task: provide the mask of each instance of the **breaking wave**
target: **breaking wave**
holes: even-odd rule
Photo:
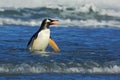
[[[68,19],[62,20],[64,19],[59,19],[59,26],[62,27],[71,27],[69,26],[73,27],[71,26],[84,27],[120,27],[120,22],[118,21],[111,20],[109,21],[104,21],[106,20],[99,21],[91,19],[87,20],[74,20]],[[16,25],[31,26],[39,26],[40,25],[42,20],[38,20],[40,19],[36,20],[29,20],[27,21],[18,19],[4,18],[0,18],[0,25]]]
[[[90,74],[120,74],[120,67],[119,65],[115,65],[101,66],[97,63],[92,63],[92,65],[89,64],[91,63],[86,63],[82,64],[78,63],[77,64],[73,64],[67,63],[69,64],[63,63],[44,63],[28,64],[27,64],[24,63],[15,65],[11,64],[0,64],[0,73],[3,74],[22,74],[20,73],[24,74],[37,73],[75,73]]]
[[[111,9],[112,10],[108,9],[99,9],[92,5],[83,5],[79,7],[68,7],[60,6],[56,8],[50,7],[45,7],[29,8],[1,8],[0,11],[0,25],[21,25],[32,26],[36,26],[40,25],[42,20],[45,18],[52,18],[59,19],[59,25],[62,26],[94,26],[92,27],[101,26],[105,26],[120,27],[120,11],[118,11]]]

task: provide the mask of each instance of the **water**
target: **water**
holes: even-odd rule
[[[0,75],[11,75],[13,76],[22,74],[25,75],[33,74],[48,73],[65,73],[72,74],[70,73],[90,74],[116,74],[116,75],[120,74],[120,51],[119,49],[120,45],[119,39],[120,41],[119,33],[120,29],[118,28],[86,28],[72,27],[68,28],[64,27],[51,27],[53,38],[59,46],[61,50],[59,53],[54,53],[50,45],[47,49],[48,54],[47,52],[45,55],[32,53],[30,52],[26,49],[26,45],[28,41],[31,36],[38,28],[38,27],[18,26],[1,26],[0,33],[1,31],[1,35],[0,42],[1,42],[0,47],[1,54],[0,55]]]
[[[20,0],[20,2],[15,0],[14,1],[12,0],[13,3],[11,3],[11,0],[8,1],[4,0],[5,1],[0,1],[0,25],[18,25],[35,26],[39,26],[41,22],[44,18],[52,18],[59,19],[59,25],[64,26],[81,26],[88,27],[93,26],[91,27],[96,27],[100,26],[101,27],[105,26],[114,27],[119,27],[120,25],[119,20],[120,22],[120,10],[119,5],[120,1],[119,0],[111,1],[113,0],[106,1],[102,0],[98,1],[94,0],[90,1],[77,0],[73,0],[59,1],[53,0],[50,2],[48,2],[44,0],[38,1],[34,0],[28,1],[24,1]],[[113,7],[113,3],[115,4]],[[27,3],[26,5],[24,4]],[[14,6],[13,4],[14,2]]]
[[[18,4],[19,1],[14,0],[14,4],[15,5],[11,4],[11,0],[7,1],[5,0],[0,2],[0,52],[0,80],[19,79],[23,79],[28,80],[32,79],[59,80],[63,79],[68,80],[78,80],[82,79],[87,80],[114,80],[112,79],[120,80],[120,49],[119,51],[120,43],[120,16],[119,1],[117,0],[114,1],[110,0],[109,3],[102,0],[100,1],[96,1],[92,0],[92,1],[75,0],[57,1],[51,0],[51,2],[45,3],[45,0],[39,2],[35,0],[27,1],[23,1]],[[48,46],[45,53],[39,53],[41,52],[34,53],[29,51],[26,47],[28,42],[30,38],[39,28],[41,22],[44,18],[59,19],[59,24],[55,26],[50,26],[52,38],[56,41],[61,50],[61,51],[56,54],[50,46]],[[116,5],[111,5],[116,2]],[[23,3],[29,3],[26,5]]]

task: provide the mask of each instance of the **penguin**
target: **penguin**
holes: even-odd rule
[[[58,20],[46,19],[45,18],[42,22],[41,26],[37,32],[31,37],[27,45],[27,48],[31,51],[43,51],[44,52],[48,45],[48,44],[53,48],[55,52],[59,52],[60,50],[56,43],[55,42],[52,38],[50,34],[50,30],[49,26],[52,25],[56,25],[58,22]]]

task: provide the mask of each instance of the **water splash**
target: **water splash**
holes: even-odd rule
[[[119,21],[120,23],[120,12],[119,8],[117,8],[119,5],[119,1],[117,0],[113,2],[114,1],[107,1],[109,2],[101,1],[97,1],[93,0],[93,2],[91,1],[78,0],[72,1],[74,0],[66,1],[56,1],[52,0],[52,1],[48,3],[47,4],[45,0],[38,1],[34,1],[30,0],[32,1],[24,1],[21,3],[19,3],[23,6],[18,5],[18,1],[14,1],[15,5],[13,6],[11,6],[11,2],[9,2],[7,3],[9,7],[5,6],[1,4],[0,11],[0,25],[17,25],[34,26],[39,26],[41,22],[44,18],[56,18],[60,20],[60,26],[85,26],[89,27],[93,26],[94,27],[98,26],[100,27],[109,26],[118,27],[120,26]],[[25,2],[31,3],[32,2],[34,4],[30,4],[29,6],[24,5]],[[110,4],[115,3],[117,4],[113,6]],[[3,4],[7,4],[4,2],[3,0]],[[69,2],[71,4],[66,4]],[[35,8],[35,3],[37,3]],[[37,5],[39,4],[40,6]],[[103,5],[98,5],[101,4]]]
[[[0,73],[5,74],[22,74],[20,73],[24,74],[37,73],[79,73],[86,74],[84,73],[89,74],[120,74],[120,66],[118,65],[113,65],[112,67],[112,65],[101,67],[103,66],[101,66],[97,63],[96,63],[97,65],[92,65],[92,67],[88,66],[88,64],[84,63],[84,65],[80,64],[81,63],[74,64],[58,63],[54,62],[56,63],[36,63],[28,64],[24,63],[15,65],[13,64],[0,64]],[[99,66],[97,66],[98,64]]]

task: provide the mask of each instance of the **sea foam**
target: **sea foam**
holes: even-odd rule
[[[84,73],[89,74],[120,74],[120,67],[119,65],[107,66],[102,67],[102,66],[100,67],[99,65],[98,67],[94,66],[90,68],[91,67],[79,66],[72,66],[65,64],[61,63],[57,64],[59,63],[45,64],[37,64],[31,65],[33,64],[28,64],[22,63],[24,64],[11,65],[13,64],[1,64],[0,67],[0,73],[9,74],[18,74],[23,73],[23,74],[38,73],[79,73],[86,74]]]
[[[25,1],[21,0],[18,1],[14,0],[10,1],[12,0],[7,1],[5,0],[4,1],[0,1],[0,25],[17,25],[34,26],[38,26],[40,25],[42,20],[45,18],[59,19],[59,25],[62,27],[71,26],[86,27],[107,27],[105,26],[114,27],[119,27],[120,25],[120,8],[119,10],[120,4],[119,6],[120,1],[118,0],[111,1],[113,0],[106,1],[102,0],[98,1],[94,0],[89,1],[81,0],[73,0],[57,1],[53,0],[49,2],[48,2],[45,0],[38,1],[36,0]],[[24,3],[28,3],[27,5]],[[115,4],[113,7],[113,3]],[[13,3],[11,3],[12,1]],[[14,3],[14,5],[12,4]]]

